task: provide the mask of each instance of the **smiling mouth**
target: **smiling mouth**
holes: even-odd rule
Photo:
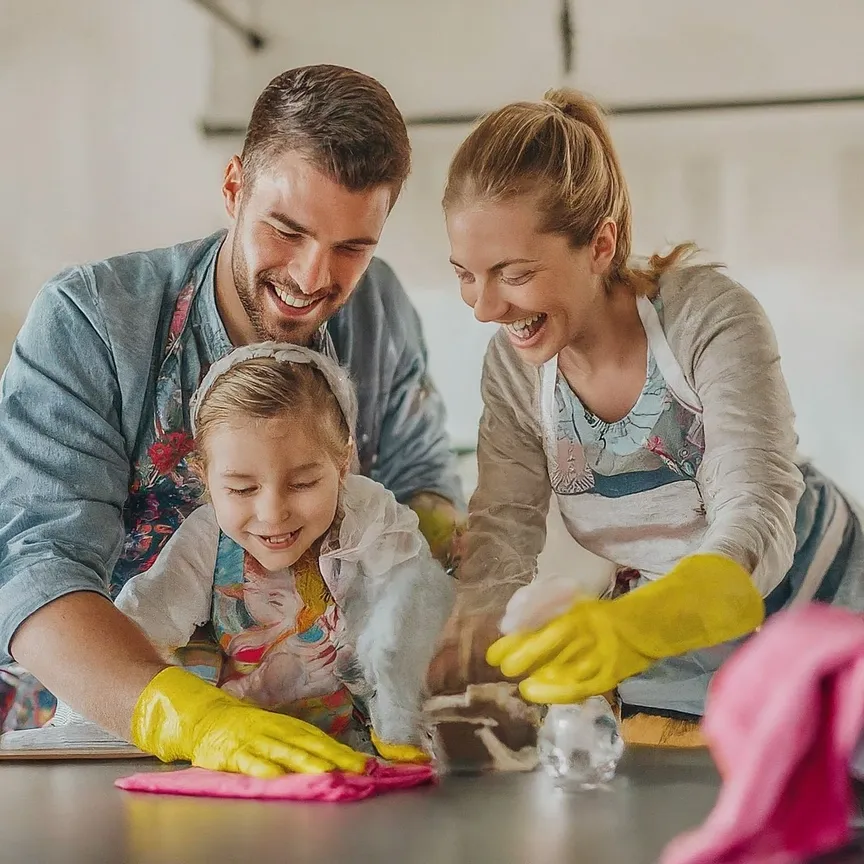
[[[293,532],[279,535],[257,535],[259,539],[265,547],[278,551],[280,551],[291,547],[297,539],[302,529],[298,529]]]
[[[517,341],[527,342],[539,332],[546,320],[547,316],[541,312],[518,320],[503,324],[505,330]]]
[[[268,286],[277,300],[281,309],[285,314],[294,315],[303,315],[322,301],[325,295],[321,295],[314,297],[298,296],[290,293],[278,287],[272,283],[268,283]]]

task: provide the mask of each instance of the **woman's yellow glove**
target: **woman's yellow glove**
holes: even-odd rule
[[[717,554],[697,554],[684,559],[664,577],[613,600],[583,600],[535,632],[505,635],[488,648],[486,660],[508,677],[528,676],[520,683],[520,692],[526,700],[538,703],[574,703],[612,690],[624,680],[642,672],[660,660],[742,637],[759,627],[764,619],[764,604],[748,573],[738,563]]]
[[[178,667],[169,667],[155,676],[141,694],[134,710],[131,725],[131,741],[140,749],[156,756],[165,762],[188,761],[199,767],[266,778],[289,772],[304,773],[323,773],[334,770],[363,774],[369,757],[338,742],[314,726],[292,717],[267,711],[245,703]]]

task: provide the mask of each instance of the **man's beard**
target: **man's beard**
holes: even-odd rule
[[[269,280],[260,275],[254,278],[254,282],[250,280],[250,270],[247,263],[239,236],[235,236],[232,251],[232,274],[236,290],[242,306],[257,336],[260,341],[274,341],[300,345],[310,345],[321,324],[306,322],[293,322],[284,319],[279,326],[268,325],[265,319],[266,295],[271,289]],[[281,278],[280,285],[290,289],[298,296],[302,293],[296,283],[285,285],[285,279]]]

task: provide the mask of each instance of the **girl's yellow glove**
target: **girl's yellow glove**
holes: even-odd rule
[[[409,744],[395,744],[383,742],[373,730],[371,736],[372,743],[380,756],[389,762],[417,764],[424,764],[431,761],[430,756],[420,748]]]

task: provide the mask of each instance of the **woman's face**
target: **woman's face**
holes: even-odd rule
[[[615,251],[616,229],[613,222],[606,222],[588,246],[574,250],[564,235],[541,233],[535,199],[529,195],[497,203],[475,203],[452,209],[445,215],[451,247],[451,260],[460,283],[462,298],[473,310],[478,321],[502,324],[512,344],[527,362],[541,366],[591,327],[591,317],[599,312],[605,297],[602,277],[608,268]]]

